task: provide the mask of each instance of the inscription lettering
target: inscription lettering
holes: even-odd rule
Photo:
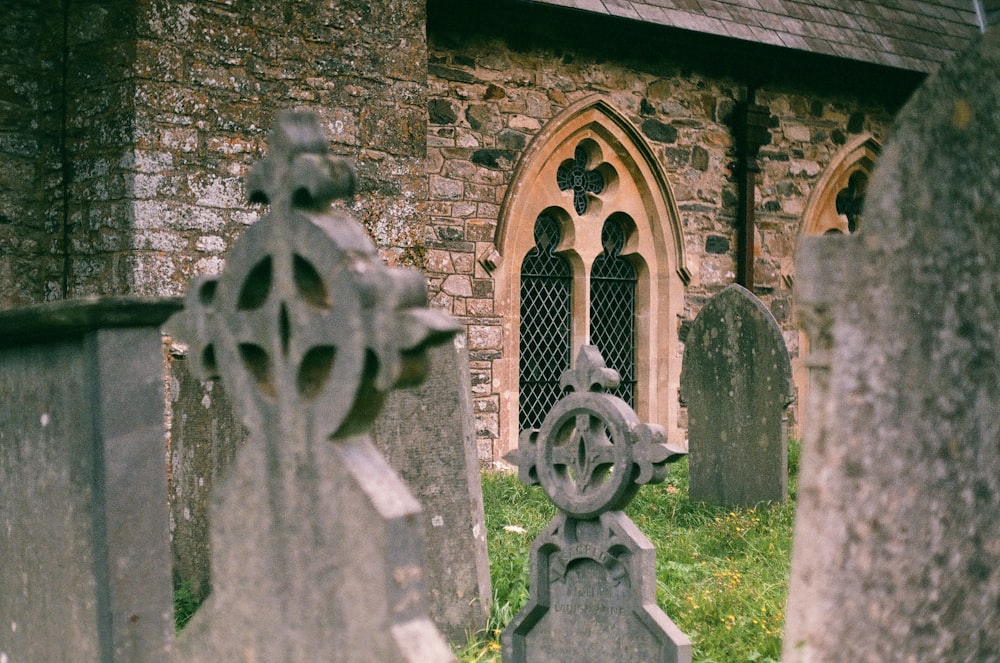
[[[626,613],[624,607],[620,606],[609,606],[597,604],[567,604],[555,604],[553,608],[555,612],[573,615],[591,615],[614,616],[622,616]]]

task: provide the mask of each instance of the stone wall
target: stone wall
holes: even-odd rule
[[[352,211],[365,221],[389,261],[422,264],[424,214],[419,204],[426,191],[426,69],[425,10],[422,2],[303,2],[286,5],[251,1],[222,4],[213,1],[113,0],[56,4],[15,0],[0,7],[0,79],[0,283],[0,305],[6,307],[52,299],[100,294],[178,295],[192,275],[217,272],[230,243],[260,212],[246,206],[241,178],[261,152],[266,133],[279,109],[310,108],[319,113],[336,151],[356,159],[361,185]]]
[[[61,87],[63,60],[63,22],[61,17],[46,11],[47,4],[41,0],[11,0],[0,5],[0,309],[59,297],[62,292],[62,262],[61,233],[63,210],[60,182],[62,169],[60,135],[61,115]]]
[[[557,9],[499,6],[480,19],[454,3],[430,2],[429,29],[429,227],[427,265],[434,302],[467,322],[481,456],[498,456],[516,440],[516,432],[501,430],[500,395],[514,386],[501,383],[502,320],[509,312],[497,309],[491,274],[479,259],[494,248],[497,221],[514,168],[529,142],[558,113],[579,99],[599,93],[635,124],[662,164],[680,212],[691,279],[677,332],[682,336],[705,300],[735,279],[737,190],[732,168],[735,158],[731,123],[734,106],[746,98],[748,82],[757,85],[757,103],[769,106],[771,142],[760,151],[762,171],[758,178],[755,289],[780,323],[793,358],[797,355],[798,336],[791,314],[792,259],[808,195],[831,159],[852,136],[867,133],[879,141],[898,106],[917,80],[902,72],[878,86],[878,76],[869,69],[754,47],[738,48],[704,36],[694,40],[681,34]]]
[[[861,134],[880,140],[892,115],[921,76],[653,27],[568,10],[502,0],[487,13],[456,0],[410,0],[274,3],[251,0],[222,4],[209,0],[112,0],[51,6],[34,0],[4,2],[0,69],[6,89],[0,103],[0,306],[91,294],[178,294],[195,274],[218,272],[229,245],[261,212],[245,203],[241,178],[260,155],[270,121],[280,108],[309,108],[319,113],[336,152],[356,158],[361,184],[351,212],[364,221],[387,259],[426,267],[434,303],[467,321],[476,417],[484,456],[495,456],[514,441],[511,431],[500,431],[500,396],[510,388],[495,370],[505,341],[492,276],[479,258],[494,248],[496,225],[516,163],[533,137],[558,113],[584,96],[601,95],[634,124],[663,166],[680,213],[691,280],[676,332],[681,339],[703,302],[735,278],[737,189],[733,174],[732,110],[754,84],[757,102],[771,108],[771,143],[762,149],[757,198],[756,291],[779,321],[794,357],[798,342],[791,314],[792,257],[808,196],[839,149]]]
[[[0,103],[3,164],[0,172],[0,275],[4,282],[0,302],[5,307],[61,298],[101,294],[120,294],[128,291],[132,185],[129,153],[133,138],[133,77],[130,69],[134,60],[135,5],[129,0],[78,2],[61,4],[21,1],[3,7],[4,44],[0,65],[7,92]]]
[[[353,212],[366,223],[388,260],[419,263],[422,257],[420,238],[424,218],[418,204],[426,188],[423,165],[426,129],[426,93],[424,13],[422,2],[304,2],[279,4],[249,1],[224,5],[206,0],[180,3],[163,0],[147,3],[141,16],[136,60],[135,223],[133,290],[141,294],[179,293],[194,274],[217,272],[232,241],[260,212],[246,206],[241,178],[262,152],[266,134],[277,111],[288,107],[317,111],[335,152],[355,158],[360,182]]]
[[[136,7],[133,0],[113,0],[104,2],[66,3],[66,62],[63,173],[65,216],[63,222],[65,261],[63,277],[66,297],[124,294],[130,291],[130,256],[133,220],[130,199],[134,193],[130,157],[134,128],[134,79],[131,66],[135,58]]]

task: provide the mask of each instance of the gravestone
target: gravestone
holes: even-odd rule
[[[478,468],[465,336],[457,336],[453,342],[429,350],[429,374],[422,384],[390,392],[372,428],[373,441],[394,470],[401,476],[422,506],[428,597],[431,617],[452,643],[465,643],[468,633],[485,629],[491,592],[482,491]],[[230,399],[220,381],[200,381],[190,372],[188,355],[174,351],[170,363],[170,406],[172,415],[169,480],[172,542],[175,579],[186,582],[195,597],[204,598],[210,591],[209,509],[212,491],[247,438],[247,431],[236,419]]]
[[[168,388],[170,423],[168,471],[168,502],[170,509],[171,544],[175,585],[186,586],[194,599],[201,602],[211,590],[210,566],[211,555],[209,515],[213,488],[233,462],[238,449],[248,437],[247,431],[239,422],[220,381],[200,381],[189,369],[189,360],[172,342],[169,347]]]
[[[680,384],[682,400],[688,408],[690,499],[726,506],[750,506],[767,501],[781,502],[787,498],[787,408],[794,394],[790,361],[780,328],[766,307],[751,292],[733,283],[708,301],[693,322],[686,339]]]
[[[427,614],[420,505],[372,444],[369,430],[390,388],[420,382],[426,371],[426,348],[451,340],[459,326],[442,313],[427,309],[423,276],[415,270],[386,268],[362,226],[329,204],[353,192],[354,174],[344,161],[331,157],[317,119],[311,114],[283,113],[270,137],[270,156],[254,168],[247,180],[251,201],[270,202],[272,211],[247,230],[234,245],[222,275],[201,278],[190,287],[183,316],[171,321],[173,336],[190,344],[190,358],[202,378],[220,378],[250,436],[217,488],[212,514],[212,593],[182,633],[176,644],[177,661],[451,661],[455,659]]]
[[[163,358],[159,325],[182,304],[179,299],[142,300],[121,299],[71,300],[0,312],[0,662],[27,661],[167,662],[173,628],[163,446]]]
[[[452,642],[466,642],[468,634],[485,629],[491,592],[482,489],[480,479],[472,404],[468,355],[464,336],[458,335],[453,342],[428,350],[429,373],[423,384],[391,393],[374,425],[372,434],[376,446],[407,483],[423,507],[429,605],[434,621]]]
[[[812,341],[812,385],[802,457],[784,655],[785,661],[1000,661],[1000,234],[1000,31],[994,30],[927,80],[899,114],[870,183],[865,209],[866,227],[858,236],[803,238],[798,258],[796,297]]]
[[[505,663],[537,662],[546,663],[606,663],[610,661],[658,661],[684,663],[691,661],[690,641],[656,604],[655,550],[652,544],[622,511],[642,484],[662,482],[666,477],[668,462],[678,456],[664,441],[664,431],[658,426],[643,424],[625,402],[609,393],[620,382],[617,372],[607,368],[595,346],[583,346],[574,367],[563,374],[561,385],[567,392],[550,410],[539,429],[522,431],[518,449],[507,458],[518,465],[520,479],[528,485],[541,485],[560,512],[533,542],[530,557],[530,599],[502,633],[502,655]]]

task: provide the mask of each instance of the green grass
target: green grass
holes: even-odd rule
[[[744,509],[727,509],[691,502],[687,497],[687,460],[672,465],[666,483],[644,487],[626,511],[657,548],[657,595],[659,605],[693,642],[693,661],[700,663],[768,662],[780,660],[794,511],[794,477],[789,502],[782,505],[763,504]],[[528,599],[528,554],[532,540],[556,512],[539,487],[526,488],[511,474],[489,473],[482,475],[494,601],[487,630],[474,636],[456,652],[462,663],[500,662],[499,633]],[[793,476],[797,469],[798,445],[793,442],[790,449],[790,466]]]
[[[798,461],[798,443],[790,444],[790,501],[783,505],[761,505],[747,509],[728,509],[693,503],[688,498],[687,460],[673,464],[665,484],[643,487],[626,512],[657,547],[657,595],[659,605],[693,642],[693,660],[697,663],[777,662],[780,656],[794,511],[795,477]],[[513,474],[487,473],[482,476],[493,592],[493,601],[486,631],[470,636],[468,642],[456,652],[462,663],[500,663],[500,632],[528,599],[529,548],[533,539],[557,512],[539,487],[524,487]],[[175,617],[180,630],[199,604],[187,586],[182,584],[175,590]]]

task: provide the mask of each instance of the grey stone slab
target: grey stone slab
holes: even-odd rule
[[[163,448],[162,347],[159,324],[176,306],[119,299],[65,302],[0,313],[0,474],[0,624],[0,658],[6,661],[167,661],[173,627]]]
[[[1000,661],[1000,505],[1000,215],[1000,77],[1000,32],[992,31],[924,84],[900,113],[869,185],[863,232],[853,236],[804,238],[797,261],[797,309],[811,338],[809,414],[803,447],[784,654],[784,661],[859,660]]]
[[[414,387],[392,392],[373,427],[372,435],[376,446],[399,473],[423,507],[429,603],[432,618],[450,640],[458,644],[466,642],[468,636],[485,628],[492,593],[486,544],[486,529],[474,424],[468,355],[464,336],[457,336],[454,342],[428,351],[429,372],[423,383]]]
[[[0,347],[52,339],[79,337],[90,330],[158,326],[172,314],[181,309],[183,302],[179,297],[145,298],[140,299],[129,297],[96,297],[56,301],[0,311]]]
[[[681,378],[681,396],[688,409],[690,497],[694,500],[729,506],[749,506],[766,501],[783,501],[787,496],[787,449],[786,410],[794,395],[790,361],[780,328],[766,307],[746,289],[734,283],[709,300],[696,317],[686,338]]]
[[[199,278],[189,289],[184,312],[170,321],[172,336],[190,344],[190,358],[202,379],[220,378],[249,437],[218,487],[210,517],[212,536],[212,594],[182,633],[175,648],[177,661],[422,661],[454,661],[453,655],[428,615],[420,504],[373,445],[369,429],[392,388],[418,384],[426,374],[426,348],[451,340],[459,326],[444,314],[427,309],[424,279],[416,270],[386,268],[363,227],[330,203],[353,192],[355,177],[349,164],[328,154],[328,145],[315,115],[289,112],[282,114],[270,136],[270,155],[251,170],[247,183],[251,201],[269,203],[272,209],[235,242],[221,276]]]
[[[211,587],[210,509],[214,489],[235,459],[237,451],[246,441],[248,433],[235,414],[221,382],[216,380],[200,381],[189,369],[189,360],[182,354],[171,353],[168,372],[169,390],[170,430],[168,452],[168,502],[170,510],[171,544],[175,582],[186,584],[195,599],[202,600],[209,594]]]
[[[561,662],[656,661],[690,663],[691,642],[656,604],[655,551],[652,544],[622,511],[642,484],[664,481],[668,462],[680,456],[666,445],[664,431],[658,426],[643,424],[625,402],[609,393],[620,383],[618,374],[607,367],[595,346],[583,346],[574,367],[564,373],[561,382],[566,394],[551,408],[539,430],[523,430],[517,451],[507,457],[518,465],[520,479],[528,485],[540,485],[560,511],[531,545],[529,601],[502,633],[503,660],[507,663],[534,662]]]

